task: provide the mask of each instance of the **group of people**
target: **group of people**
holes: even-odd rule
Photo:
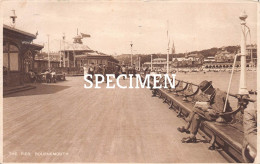
[[[106,82],[107,78],[106,80],[106,74],[108,74],[108,69],[106,65],[101,65],[103,64],[96,65],[93,63],[92,62],[88,68],[86,67],[88,66],[84,65],[84,76],[87,72],[87,74],[91,74],[92,76],[92,78],[88,79],[92,81],[92,83],[95,79],[94,78],[95,76],[93,75],[97,74],[101,74],[103,75],[105,79],[104,81]],[[132,66],[134,67],[129,67],[125,65],[119,66],[120,65],[116,65],[113,71],[114,75],[115,73],[115,78],[117,78],[120,74],[124,74],[128,75],[129,74],[133,74],[133,77],[135,77],[136,72],[135,65]],[[125,80],[125,77],[122,78]]]
[[[41,70],[43,71],[39,74],[41,76],[38,76],[38,73],[34,72],[31,68],[28,72],[29,81],[32,83],[45,81],[47,83],[56,82],[56,71],[53,69],[50,68],[48,69]]]
[[[123,64],[120,68],[120,66],[116,66],[115,73],[115,77],[117,78],[120,74],[124,74],[128,76],[129,74],[133,74],[133,78],[134,76],[135,78],[136,72],[135,64],[133,64],[132,68],[131,66],[129,67]],[[125,80],[125,77],[122,78]]]
[[[106,78],[106,74],[108,73],[107,68],[107,66],[105,65],[100,64],[98,65],[94,65],[94,63],[91,63],[89,67],[88,66],[88,70],[86,64],[84,66],[84,75],[87,74],[91,74],[92,76],[93,77],[88,79],[93,82],[94,80],[94,75],[97,74],[102,74],[105,78],[105,83],[107,79]]]
[[[196,136],[198,132],[200,125],[203,120],[228,123],[232,120],[232,116],[227,114],[228,115],[223,115],[223,108],[225,112],[231,112],[232,109],[228,101],[226,103],[226,93],[218,89],[214,88],[211,81],[204,80],[199,84],[199,88],[202,92],[202,95],[198,97],[198,101],[195,104],[193,110],[186,119],[187,123],[185,126],[179,127],[176,129],[180,132],[189,134],[189,136],[182,139],[182,143],[196,143]],[[244,149],[247,154],[254,159],[257,155],[253,152],[256,152],[257,128],[256,102],[254,103],[249,103],[244,110],[243,124],[244,130],[244,144],[243,142]],[[213,149],[213,147],[209,147],[209,149]],[[255,103],[255,106],[251,105]]]

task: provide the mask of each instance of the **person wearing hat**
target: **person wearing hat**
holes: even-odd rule
[[[92,78],[88,80],[91,80],[93,83],[95,69],[94,63],[91,63],[91,64],[88,70],[88,74],[91,74],[92,76]]]
[[[97,69],[96,74],[102,75],[103,73],[103,65],[101,64],[99,64]],[[99,76],[98,75],[98,80],[101,81],[101,77]]]
[[[126,66],[124,65],[122,65],[121,70],[122,74],[126,74]],[[125,76],[123,76],[124,81],[125,80]]]
[[[202,120],[213,121],[220,120],[219,113],[222,113],[225,105],[226,97],[226,93],[218,89],[216,89],[212,86],[212,82],[211,81],[203,80],[199,85],[199,87],[202,92],[202,94],[199,102],[198,100],[194,106],[193,110],[189,115],[188,119],[187,120],[188,122],[186,126],[180,127],[179,126],[178,131],[188,133],[190,133],[190,136],[182,139],[183,144],[184,143],[195,143],[196,141],[196,135],[198,131],[200,124]],[[226,122],[230,122],[232,118],[230,115],[224,115],[222,119]],[[228,101],[227,102],[226,108],[225,112],[231,112],[232,110]]]
[[[133,67],[133,77],[136,77],[136,68],[134,63],[132,67]]]
[[[102,73],[104,77],[104,82],[107,82],[107,76],[106,76],[108,72],[107,71],[107,66],[105,65],[103,65]]]
[[[119,76],[120,68],[118,65],[116,65],[115,72],[114,71],[115,77],[116,78]]]

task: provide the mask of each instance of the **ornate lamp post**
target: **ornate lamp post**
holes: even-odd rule
[[[63,67],[67,66],[66,65],[65,60],[65,55],[66,57],[65,52],[65,34],[64,32],[62,37],[63,39],[63,46],[64,50],[63,59]]]
[[[50,70],[50,58],[49,45],[49,34],[47,35],[48,39],[48,67]]]
[[[153,67],[153,62],[152,55],[151,53],[151,73],[153,68],[152,65]]]
[[[167,74],[169,74],[169,46],[168,44],[167,53]]]
[[[247,85],[246,80],[246,40],[247,34],[248,34],[250,30],[246,23],[247,14],[246,14],[244,10],[239,17],[241,21],[241,46],[240,44],[241,50],[241,66],[240,79],[239,94],[242,95],[248,95]]]

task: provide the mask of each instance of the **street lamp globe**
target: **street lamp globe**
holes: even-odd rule
[[[239,17],[241,21],[242,26],[243,25],[247,23],[245,21],[248,16],[247,15],[245,11],[243,11],[240,15]]]

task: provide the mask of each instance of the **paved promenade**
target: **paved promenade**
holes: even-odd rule
[[[216,151],[208,151],[208,143],[185,144],[181,143],[181,139],[187,135],[181,134],[176,130],[178,126],[184,125],[184,121],[176,117],[176,113],[168,109],[168,105],[162,103],[161,99],[155,97],[151,97],[151,91],[148,89],[104,89],[105,84],[102,84],[103,89],[83,89],[84,82],[82,77],[68,77],[67,81],[54,84],[38,84],[36,89],[9,95],[4,98],[4,144],[4,162],[114,162],[192,162],[196,163],[207,162],[228,162]],[[122,84],[130,82],[126,79]],[[203,137],[197,136],[203,141]]]

